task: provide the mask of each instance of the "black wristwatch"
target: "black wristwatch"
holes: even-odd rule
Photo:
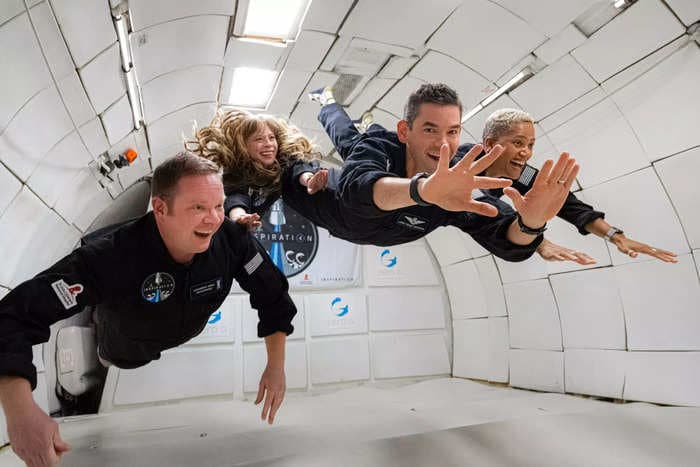
[[[516,213],[518,225],[521,232],[531,235],[539,235],[543,233],[543,232],[547,230],[546,223],[541,227],[536,229],[529,227],[523,223],[522,219],[519,213]]]
[[[432,204],[425,201],[420,195],[418,189],[418,182],[421,178],[425,178],[429,176],[426,172],[419,172],[414,175],[410,180],[409,193],[412,200],[416,202],[420,206],[432,206]]]

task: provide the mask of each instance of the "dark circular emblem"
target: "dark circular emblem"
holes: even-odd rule
[[[147,277],[142,284],[141,291],[143,298],[148,301],[153,303],[157,303],[165,300],[172,295],[175,289],[175,283],[174,279],[170,274],[162,272],[158,272]]]
[[[275,265],[289,278],[303,272],[314,259],[318,246],[318,234],[316,226],[287,205],[280,199],[275,202],[262,216],[262,226],[252,234],[257,238],[267,251]]]

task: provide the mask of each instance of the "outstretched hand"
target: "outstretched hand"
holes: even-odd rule
[[[639,253],[645,254],[656,258],[664,262],[677,263],[677,254],[663,249],[658,249],[644,243],[642,243],[626,237],[622,233],[614,234],[611,240],[621,253],[628,255],[633,258],[637,257]]]
[[[574,159],[565,152],[560,155],[556,164],[551,160],[547,160],[543,165],[535,180],[531,189],[523,196],[515,189],[511,187],[504,189],[504,193],[511,199],[515,208],[520,215],[523,223],[530,228],[536,229],[541,227],[558,213],[567,198],[572,184],[578,174],[579,168]]]
[[[583,265],[589,265],[597,263],[592,257],[585,253],[573,250],[544,239],[541,244],[537,248],[537,253],[546,261],[571,261]]]
[[[477,144],[458,162],[453,167],[449,166],[451,156],[448,144],[442,144],[440,151],[440,157],[436,171],[427,178],[419,190],[420,195],[425,201],[436,205],[448,211],[467,211],[491,217],[497,216],[498,212],[496,207],[487,203],[476,201],[472,198],[472,191],[476,189],[489,189],[509,187],[513,181],[506,179],[478,176],[500,156],[504,150],[502,146],[496,145],[483,157],[475,162],[475,158],[482,152],[482,145]]]
[[[317,172],[307,179],[306,185],[308,194],[313,194],[326,188],[328,183],[328,169],[319,169]]]
[[[260,217],[257,213],[253,213],[249,214],[243,214],[236,217],[234,221],[240,224],[245,225],[250,232],[252,232],[259,228],[262,224]]]
[[[286,389],[286,378],[284,368],[277,369],[266,367],[262,375],[259,385],[259,389],[255,403],[257,405],[264,400],[263,409],[261,415],[261,420],[267,420],[269,424],[273,423],[276,414],[283,401]]]

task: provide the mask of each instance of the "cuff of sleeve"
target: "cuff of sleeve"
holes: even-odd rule
[[[26,355],[14,354],[0,356],[0,376],[14,376],[21,377],[28,380],[31,386],[32,391],[37,387],[37,374],[36,369],[31,360],[27,360]]]
[[[258,334],[258,337],[263,338],[267,336],[271,335],[277,332],[284,332],[288,336],[294,331],[294,327],[290,324],[284,325],[266,325],[259,321],[257,330]]]
[[[584,217],[581,223],[577,227],[580,234],[585,235],[591,234],[585,228],[585,226],[599,218],[604,220],[605,215],[603,212],[593,211],[592,213]]]

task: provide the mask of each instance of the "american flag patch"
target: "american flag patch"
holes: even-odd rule
[[[532,167],[533,166],[526,165],[523,170],[520,177],[519,176],[518,182],[526,186],[530,186],[530,184],[537,173],[537,170]]]
[[[256,253],[256,254],[244,267],[248,275],[252,275],[253,272],[262,264],[263,260],[262,255],[261,257],[260,253]]]

